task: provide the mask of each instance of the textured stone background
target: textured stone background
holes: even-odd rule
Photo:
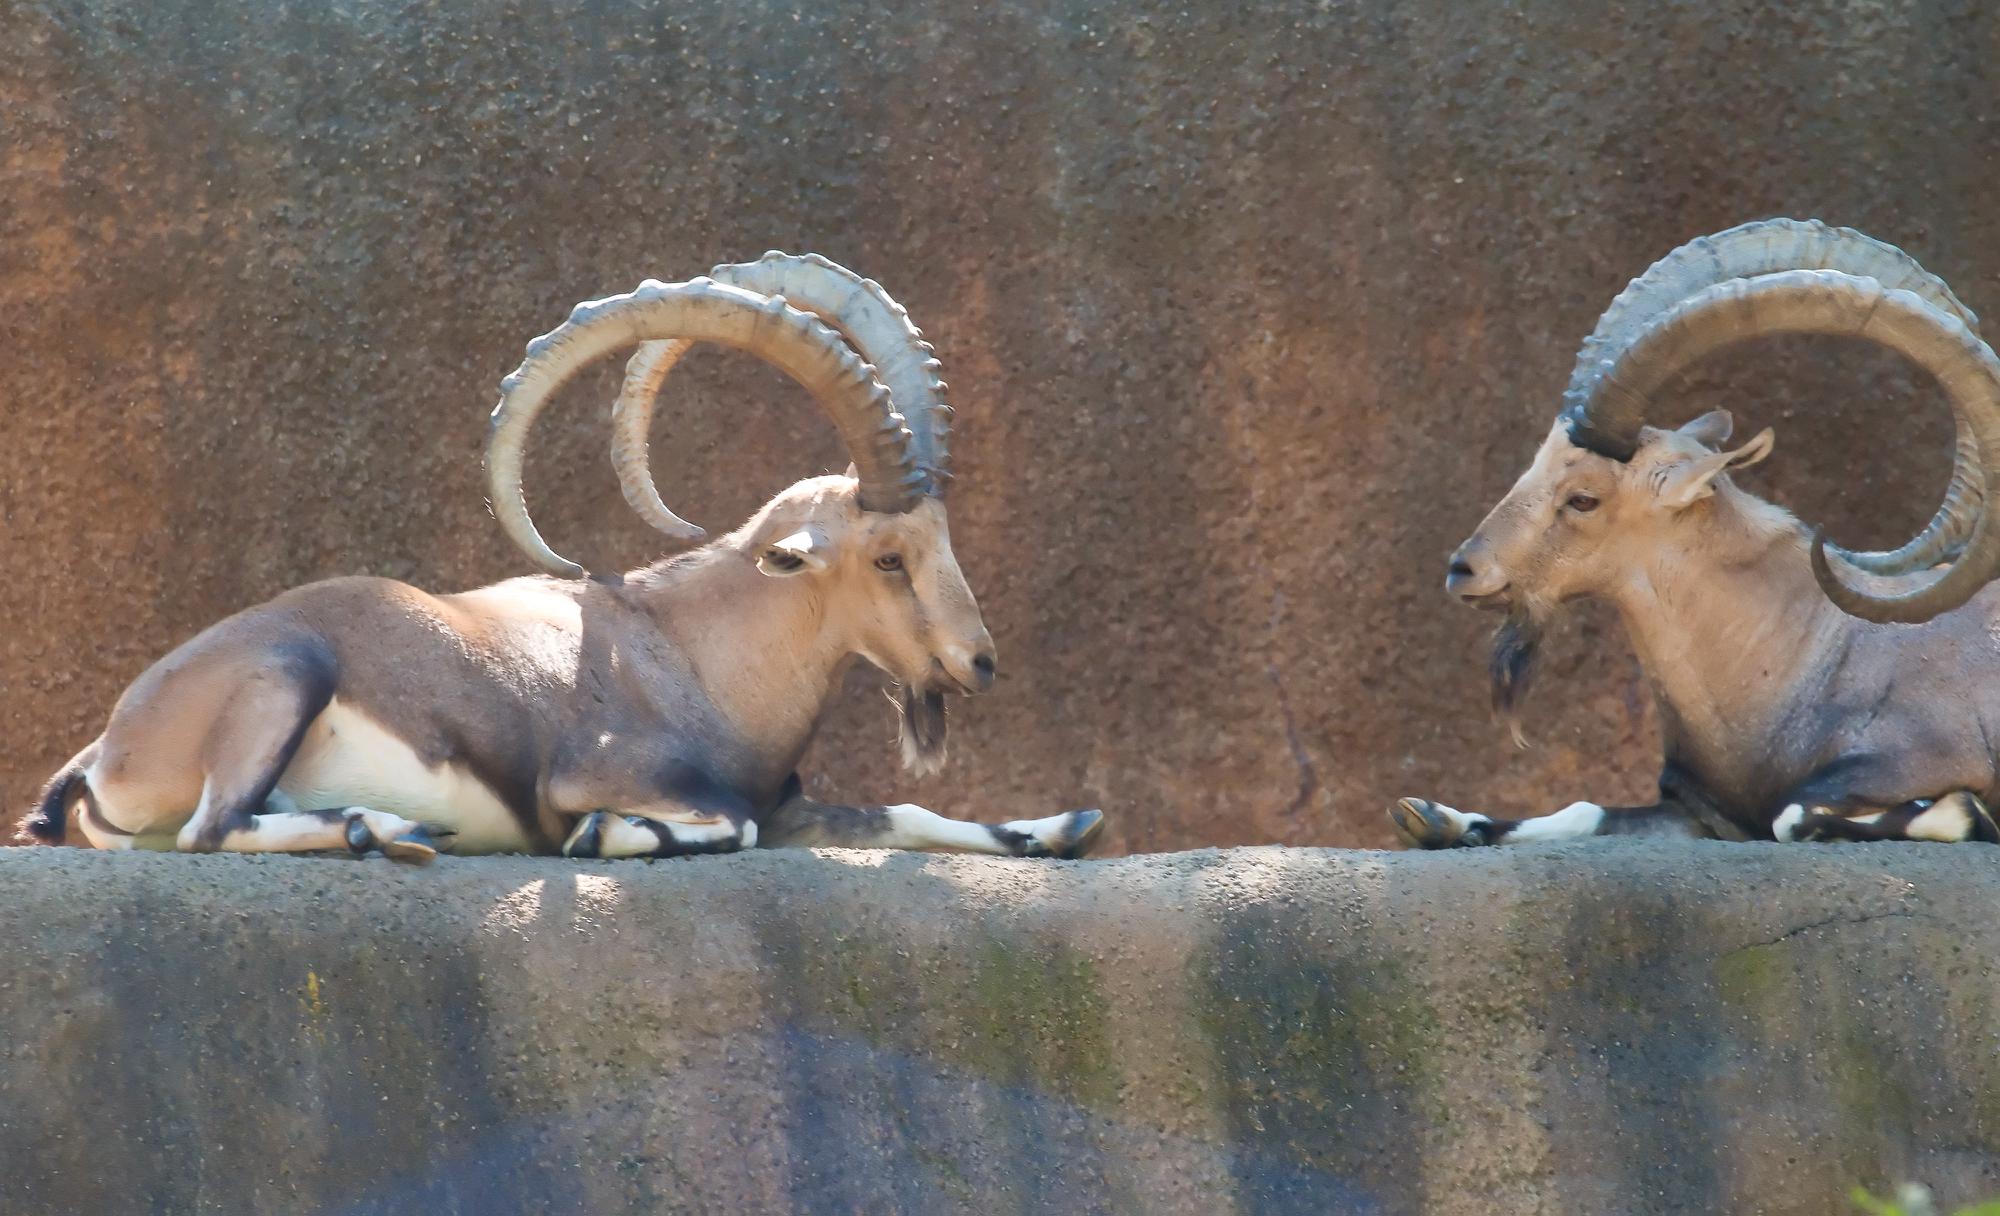
[[[951,2],[923,6],[730,0],[707,6],[555,0],[214,4],[27,1],[0,5],[0,547],[0,802],[11,808],[97,728],[118,690],[157,655],[217,617],[308,578],[374,571],[449,590],[523,569],[484,511],[476,454],[497,381],[572,302],[779,248],[820,251],[886,282],[938,342],[963,413],[953,530],[1009,672],[997,694],[962,713],[956,764],[927,783],[895,772],[887,711],[857,678],[811,759],[814,790],[989,814],[1101,803],[1117,850],[1253,842],[1382,843],[1385,800],[1408,791],[1511,806],[1644,797],[1656,750],[1646,688],[1612,621],[1586,612],[1553,649],[1529,752],[1515,752],[1483,712],[1483,619],[1443,599],[1442,559],[1511,480],[1547,425],[1577,342],[1625,280],[1685,236],[1768,214],[1813,214],[1905,244],[1984,312],[2000,308],[1994,75],[2000,12],[1971,3],[1508,4]],[[1684,413],[1724,399],[1781,439],[1757,484],[1854,542],[1882,540],[1926,517],[1943,472],[1944,411],[1896,365],[1863,352],[1812,345],[1740,352],[1685,388]],[[729,526],[780,485],[842,460],[797,390],[735,356],[709,354],[677,381],[657,449],[668,499],[701,522]],[[542,428],[529,497],[556,544],[599,566],[636,565],[658,551],[622,505],[604,460],[610,371]]]
[[[1262,848],[1073,864],[789,851],[651,865],[516,858],[448,859],[420,872],[383,862],[0,849],[7,936],[0,967],[0,1206],[9,1216],[724,1213],[1142,1213],[1148,1216],[1836,1216],[1850,1187],[1926,1181],[1949,1209],[2000,1193],[2000,965],[1985,941],[2000,883],[1988,849],[1901,845],[1842,848],[1601,841],[1559,848],[1412,855]]]

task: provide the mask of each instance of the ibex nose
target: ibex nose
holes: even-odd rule
[[[1498,570],[1476,540],[1468,540],[1450,558],[1446,582],[1446,592],[1468,603],[1489,607],[1501,607],[1508,586],[1504,571]]]
[[[993,651],[982,651],[973,657],[972,666],[977,690],[983,692],[991,688],[997,674],[997,659]]]
[[[1476,577],[1476,571],[1468,557],[1466,547],[1462,547],[1450,557],[1446,585],[1447,592],[1455,595],[1461,593]]]

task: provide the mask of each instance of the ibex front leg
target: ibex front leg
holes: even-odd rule
[[[595,808],[579,815],[562,848],[564,856],[586,858],[667,857],[735,852],[757,844],[758,831],[749,802],[693,765],[670,761],[662,767],[655,788],[647,793],[619,795],[618,784],[575,779],[552,784],[567,805]]]
[[[1402,798],[1390,810],[1391,821],[1410,846],[1428,849],[1551,842],[1609,835],[1638,835],[1701,838],[1713,835],[1681,806],[1667,802],[1635,807],[1605,807],[1582,800],[1552,814],[1522,819],[1497,818],[1476,812],[1466,812],[1424,799]]]
[[[1709,797],[1678,768],[1669,765],[1660,778],[1660,801],[1643,806],[1609,807],[1581,800],[1549,815],[1516,820],[1463,811],[1424,799],[1403,798],[1389,808],[1391,821],[1410,846],[1427,849],[1557,842],[1597,836],[1648,836],[1744,839],[1745,831],[1728,821]]]
[[[1103,815],[1095,809],[1079,810],[1039,819],[987,824],[951,819],[914,804],[867,807],[824,804],[804,796],[794,776],[779,806],[764,818],[765,827],[761,842],[766,847],[839,847],[964,852],[1004,856],[1072,859],[1086,854],[1102,829]]]

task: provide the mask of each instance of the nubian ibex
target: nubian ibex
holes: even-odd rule
[[[532,343],[492,414],[486,456],[491,503],[507,535],[548,573],[445,596],[381,578],[341,578],[304,586],[212,626],[153,665],[120,698],[105,729],[53,778],[23,825],[24,836],[54,844],[74,833],[96,848],[268,851],[352,850],[426,861],[442,846],[463,852],[530,851],[602,858],[724,852],[754,845],[844,845],[1070,857],[1085,851],[1102,825],[1096,810],[988,825],[948,819],[917,806],[837,807],[806,799],[794,771],[849,663],[863,657],[896,682],[905,763],[928,772],[945,758],[945,694],[983,692],[996,678],[996,652],[951,548],[944,503],[949,413],[933,353],[900,306],[876,284],[821,258],[773,254],[684,283],[646,282],[633,293],[578,305],[566,323]],[[524,442],[534,417],[576,371],[603,355],[643,343],[618,404],[614,456],[624,488],[651,523],[680,538],[702,535],[661,503],[646,465],[645,429],[655,391],[679,354],[698,341],[757,354],[803,384],[831,419],[854,461],[848,475],[814,477],[786,488],[728,536],[620,576],[593,576],[552,552],[530,521],[520,488]]]
[[[1407,798],[1391,807],[1392,820],[1412,844],[1434,847],[1652,833],[1771,839],[2000,841],[1987,805],[2000,791],[2000,595],[1990,584],[2000,567],[1995,477],[2000,473],[2000,362],[1975,332],[1976,316],[1903,251],[1853,231],[1811,222],[1770,219],[1698,239],[1664,257],[1615,300],[1581,350],[1561,414],[1526,472],[1451,558],[1446,589],[1464,602],[1506,612],[1491,662],[1495,706],[1512,719],[1531,670],[1538,625],[1567,601],[1597,597],[1617,607],[1658,699],[1666,755],[1657,804],[1619,808],[1582,801],[1540,818],[1506,819]],[[1730,473],[1762,460],[1773,447],[1770,429],[1731,449],[1729,413],[1718,410],[1670,431],[1644,425],[1651,397],[1693,361],[1736,340],[1781,333],[1849,334],[1892,349],[1929,373],[1949,400],[1957,423],[1954,467],[1941,507],[1920,534],[1893,552],[1847,551],[1733,483]]]

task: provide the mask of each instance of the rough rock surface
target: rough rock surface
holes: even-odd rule
[[[1049,864],[872,853],[769,853],[661,864],[448,858],[423,871],[375,861],[0,850],[8,939],[0,954],[0,1210],[12,1216],[140,1213],[1095,1212],[1478,1216],[1580,1213],[1813,1216],[1845,1211],[1845,1189],[1922,1178],[1950,1202],[2000,1194],[2000,964],[1989,944],[2000,880],[1990,848],[1939,846],[1672,845],[1609,841],[1556,849],[1390,854],[1268,848]]]
[[[0,490],[0,804],[12,808],[96,729],[124,683],[202,625],[305,579],[371,571],[449,590],[524,570],[485,512],[476,454],[498,381],[573,302],[780,247],[824,252],[886,282],[938,342],[962,412],[953,532],[1009,673],[997,694],[961,713],[954,765],[924,783],[896,772],[886,711],[856,680],[810,763],[815,794],[923,802],[990,817],[1101,803],[1113,850],[1244,843],[1386,843],[1381,807],[1401,793],[1510,805],[1646,801],[1656,751],[1646,688],[1613,621],[1592,613],[1553,646],[1526,754],[1484,715],[1482,619],[1444,601],[1442,560],[1517,473],[1553,415],[1577,343],[1625,280],[1687,236],[1767,214],[1815,214],[1905,244],[1982,312],[2000,310],[1996,76],[2000,7],[1939,3],[1471,4],[967,0],[940,3],[402,0],[18,0],[0,42]],[[1854,543],[1877,543],[1926,519],[1945,466],[1946,412],[1895,363],[1810,343],[1741,352],[1686,388],[1681,413],[1725,401],[1781,439],[1754,481]],[[667,498],[703,524],[729,526],[786,481],[841,464],[830,432],[779,377],[710,353],[675,381],[655,445]],[[557,546],[601,568],[638,564],[660,550],[619,499],[605,460],[610,369],[545,423],[531,459],[530,501]]]

